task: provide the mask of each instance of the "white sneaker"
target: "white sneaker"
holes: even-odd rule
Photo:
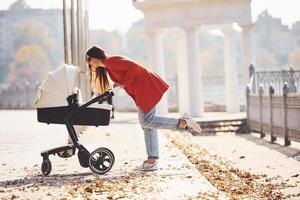
[[[298,156],[294,156],[294,159],[298,161],[300,161],[300,155],[296,155]]]
[[[154,171],[158,170],[158,161],[156,161],[153,163],[152,164],[145,161],[144,161],[142,165],[135,167],[134,171]]]
[[[186,127],[185,127],[191,134],[196,135],[201,133],[201,131],[202,131],[200,126],[196,121],[189,117],[187,113],[185,113],[181,119],[184,119],[186,122]]]

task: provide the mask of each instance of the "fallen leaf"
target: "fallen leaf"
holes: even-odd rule
[[[291,177],[298,177],[300,175],[298,174],[294,174],[296,175],[292,175]]]
[[[146,192],[149,193],[153,191],[154,189],[151,185],[147,190]]]
[[[17,197],[14,193],[11,197],[11,199],[15,199],[19,197],[18,196]]]
[[[93,188],[90,186],[86,186],[84,190],[84,191],[89,193],[93,193]]]
[[[135,185],[134,184],[131,188],[132,190],[136,190],[137,186]]]
[[[71,190],[67,192],[74,198],[78,195],[77,194],[75,191]]]

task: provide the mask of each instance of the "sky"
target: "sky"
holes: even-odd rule
[[[89,21],[90,29],[103,29],[108,31],[112,31],[116,30],[120,32],[126,32],[133,22],[137,21],[143,18],[142,12],[134,8],[132,4],[132,0],[89,0],[89,14],[90,16]],[[251,6],[252,10],[252,17],[254,22],[260,13],[267,9],[272,16],[277,18],[281,18],[283,24],[291,26],[295,21],[300,20],[300,14],[299,10],[300,6],[300,0],[252,0]],[[62,0],[26,0],[28,5],[33,8],[62,8]],[[17,0],[0,0],[0,10],[7,10],[10,4]]]

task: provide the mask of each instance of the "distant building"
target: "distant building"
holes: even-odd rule
[[[24,0],[18,0],[10,6],[8,10],[0,11],[0,73],[0,83],[3,82],[6,77],[8,72],[8,68],[11,62],[14,57],[17,50],[14,44],[15,32],[15,28],[19,25],[28,20],[34,20],[48,27],[49,31],[49,35],[57,39],[57,41],[61,42],[63,47],[63,28],[62,11],[59,9],[33,9],[28,6]]]
[[[294,38],[295,36],[295,43],[293,43],[294,47],[300,48],[300,21],[297,21],[297,22],[293,24],[292,29],[292,33]]]

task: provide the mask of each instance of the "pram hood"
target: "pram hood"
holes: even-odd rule
[[[36,109],[37,108],[56,107],[64,106],[68,106],[68,103],[66,98],[74,92],[78,76],[79,68],[75,66],[66,64],[64,64],[64,65],[60,67],[53,71],[49,72],[47,77],[46,78],[39,87],[37,93],[35,104]]]

